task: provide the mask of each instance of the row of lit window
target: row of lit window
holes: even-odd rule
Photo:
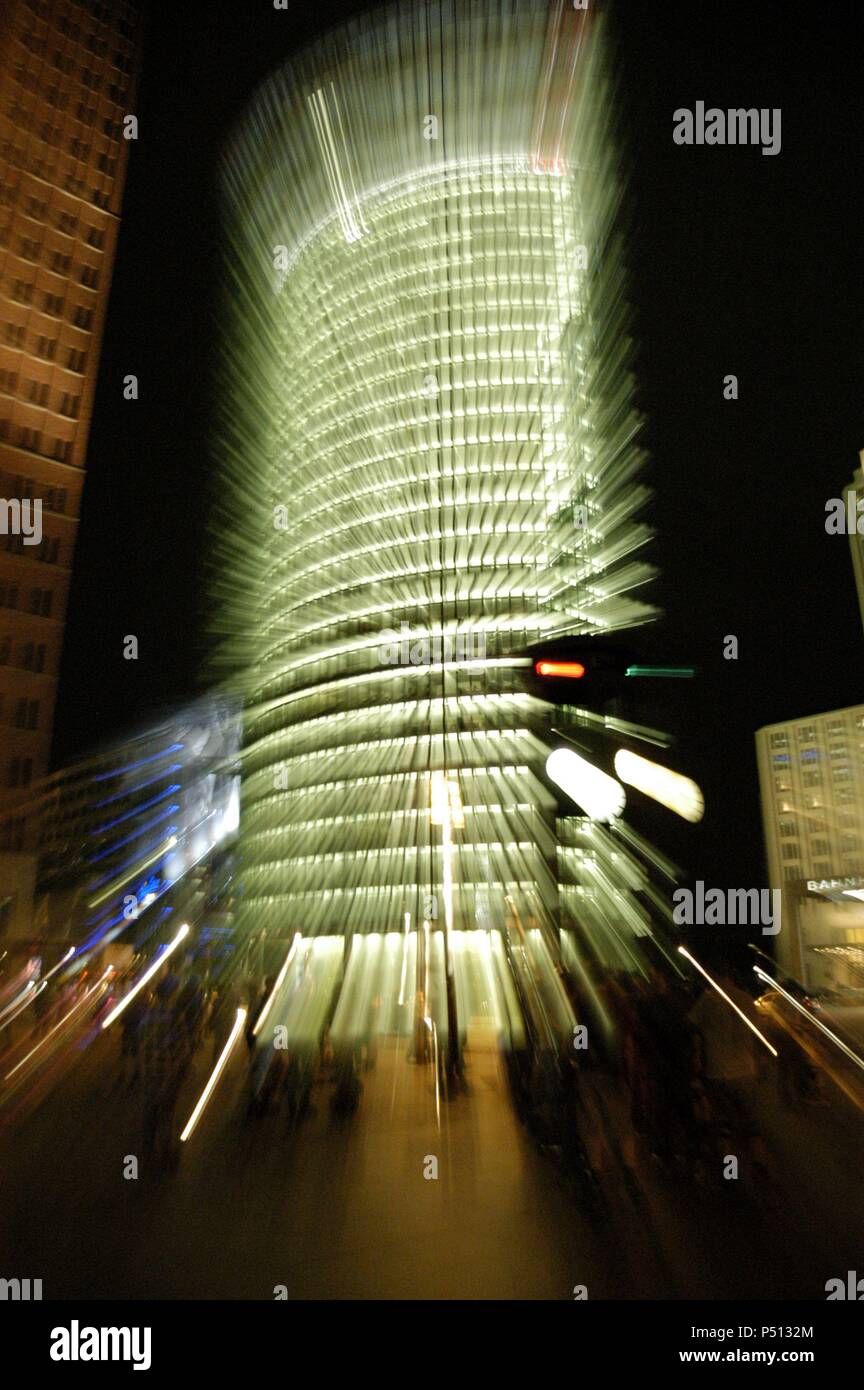
[[[0,637],[0,665],[14,665],[22,669],[39,673],[44,672],[45,665],[46,647],[45,643],[37,643],[29,642],[22,645],[19,650],[17,661],[13,661],[12,639],[8,636]]]
[[[798,757],[798,764],[813,763],[821,761],[826,753],[830,759],[849,758],[849,747],[847,743],[842,744],[832,744],[828,750],[810,747],[800,750]],[[794,757],[787,753],[775,753],[772,758],[774,765],[794,765]],[[864,744],[858,744],[858,750],[864,752]]]
[[[0,205],[10,207],[18,205],[25,216],[37,222],[47,223],[50,210],[51,214],[50,225],[64,235],[71,237],[77,234],[88,245],[100,251],[104,245],[105,229],[96,226],[60,205],[55,206],[36,194],[26,193],[16,183],[0,183]]]
[[[538,439],[510,441],[515,447],[511,449],[500,446],[491,457],[488,449],[477,444],[444,445],[438,442],[428,452],[430,457],[439,458],[438,450],[446,447],[453,456],[444,464],[440,463],[434,472],[416,474],[417,480],[434,480],[445,476],[448,480],[482,476],[494,477],[508,474],[546,476],[548,469],[535,448],[528,452],[520,446],[526,442],[537,445]],[[384,452],[371,452],[321,476],[319,456],[315,468],[304,470],[311,474],[311,481],[303,487],[298,487],[299,469],[295,471],[293,460],[289,459],[292,507],[295,513],[300,501],[326,487],[328,501],[350,501],[354,495],[353,488],[357,482],[365,482],[371,475],[383,481],[388,474],[388,468],[396,463],[404,467],[407,462],[421,468],[425,461],[422,455],[419,459],[416,446],[412,448],[388,449]],[[333,492],[336,482],[344,485],[338,496]],[[351,479],[356,474],[360,474],[360,479]],[[453,453],[458,447],[460,454]]]
[[[492,384],[481,386],[443,384],[433,395],[416,388],[377,399],[370,399],[363,384],[358,382],[346,396],[341,410],[319,401],[289,417],[295,430],[311,445],[339,434],[345,438],[346,426],[351,426],[348,437],[361,440],[372,433],[377,437],[415,425],[428,426],[459,419],[491,418],[511,422],[509,431],[502,425],[497,435],[519,434],[519,421],[533,421],[542,413],[550,420],[561,419],[563,405],[551,403],[540,382],[523,387]],[[372,431],[361,430],[361,423],[371,416],[373,423]],[[480,437],[480,442],[495,442],[498,435]],[[415,413],[418,400],[424,401],[419,417]],[[323,415],[327,422],[316,429],[316,423]]]
[[[92,330],[94,310],[79,302],[70,304],[66,316],[68,321],[75,327],[87,332]],[[12,301],[25,305],[32,305],[35,286],[35,282],[16,279],[7,291],[8,296]],[[67,304],[64,296],[49,292],[43,292],[41,296],[41,310],[47,315],[58,319],[63,316]]]
[[[3,546],[6,552],[17,555],[22,555],[29,559],[55,565],[58,561],[60,543],[58,537],[44,536],[37,545],[25,544],[25,536],[14,533],[10,533],[2,537]]]
[[[32,427],[16,426],[6,419],[0,418],[0,440],[11,445],[64,463],[70,460],[73,445],[71,440],[50,437]],[[28,547],[28,551],[35,548]]]
[[[84,180],[77,173],[70,156],[65,156],[65,172],[57,167],[57,160],[50,161],[42,159],[29,160],[24,145],[18,145],[7,138],[0,142],[0,164],[5,163],[29,172],[46,181],[61,184],[65,191],[77,197],[84,198],[99,207],[107,209],[110,203],[110,190],[103,187],[92,187],[86,189]]]
[[[490,368],[486,376],[464,384],[480,386],[541,385],[545,388],[563,385],[563,378],[551,375],[552,362],[548,370],[540,371],[540,350],[536,337],[525,342],[523,351],[506,353],[490,348],[486,335],[480,340],[484,346],[466,351],[463,337],[463,351],[451,352],[444,350],[440,335],[433,332],[400,345],[398,360],[394,362],[393,343],[382,333],[380,346],[363,354],[352,353],[350,368],[341,359],[335,362],[327,374],[328,394],[332,399],[342,399],[345,393],[355,389],[359,379],[369,391],[382,384],[389,386],[399,378],[424,385],[428,376],[434,376],[437,381],[456,368],[470,368],[476,373],[480,363]],[[310,371],[305,375],[306,389],[291,394],[291,414],[297,406],[305,408],[305,401],[322,387],[319,373]],[[581,363],[583,355],[579,347],[570,347],[567,354]],[[451,343],[452,335],[447,331],[446,340]],[[304,353],[304,367],[308,360]]]
[[[368,296],[386,288],[394,304],[408,296],[430,296],[446,288],[448,294],[476,300],[482,306],[488,297],[492,304],[500,301],[531,304],[559,297],[561,245],[548,234],[549,244],[542,247],[543,231],[519,234],[502,224],[501,233],[474,237],[466,247],[458,234],[450,241],[441,235],[410,239],[397,227],[391,239],[377,232],[364,256],[362,280],[359,285],[355,261],[341,254],[342,244],[337,242],[335,258],[327,246],[314,269],[317,291],[328,304],[368,303],[373,310],[376,302],[369,303]],[[576,294],[579,283],[572,277],[565,282],[569,294]],[[288,283],[303,303],[303,286]],[[531,285],[544,292],[541,296],[526,293]],[[293,272],[305,275],[313,262]],[[521,244],[520,237],[531,236],[531,246]],[[531,274],[530,262],[538,268]],[[511,292],[519,297],[511,301]]]
[[[41,499],[44,509],[60,514],[65,514],[67,501],[67,489],[43,483],[25,475],[0,474],[0,492],[6,498]]]
[[[827,729],[829,736],[847,735],[853,728],[864,729],[864,715],[853,718],[828,720]],[[817,737],[817,725],[801,725],[796,731],[798,743],[812,743],[820,741]],[[777,731],[770,734],[770,743],[772,747],[779,748],[787,747],[790,741],[791,735],[790,731]]]
[[[109,118],[103,118],[103,129],[114,137],[114,143],[97,148],[96,157],[91,159],[93,152],[93,144],[83,141],[77,133],[66,133],[63,126],[56,124],[51,119],[40,121],[35,112],[25,110],[12,103],[8,109],[8,118],[18,134],[25,131],[37,135],[39,139],[59,152],[65,148],[75,161],[85,162],[102,172],[114,176],[116,166],[116,141],[119,124]]]
[[[59,275],[68,276],[72,265],[72,255],[56,248],[44,256],[41,242],[31,237],[20,238],[18,250],[20,257],[27,261],[44,264],[53,272]],[[76,276],[77,282],[92,290],[99,287],[99,268],[93,265],[79,263],[76,267]],[[0,233],[0,245],[5,246],[4,236]]]
[[[32,29],[25,29],[19,36],[19,41],[27,53],[44,59],[49,67],[64,75],[70,75],[79,68],[86,77],[89,73],[88,61],[69,51],[51,47],[48,40],[54,37],[50,28],[39,34]],[[98,38],[95,33],[86,34],[79,39],[77,35],[67,32],[71,26],[67,23],[65,29],[61,27],[62,20],[57,22],[56,29],[74,42],[78,41],[85,51],[96,58],[109,57],[109,45],[107,39]],[[114,50],[110,57],[110,64],[120,72],[127,74],[131,72],[131,58],[125,50]],[[23,64],[15,63],[16,74],[20,73]]]
[[[16,700],[11,711],[11,718],[5,720],[3,709],[3,698],[0,694],[0,722],[7,723],[13,727],[21,729],[36,730],[39,725],[39,701],[22,697]]]
[[[21,382],[21,391],[18,393],[19,381],[18,374],[6,369],[0,369],[0,393],[19,394],[21,398],[41,407],[48,407],[51,394],[50,383],[45,381],[25,380]],[[66,392],[56,392],[54,412],[73,419],[77,418],[80,398],[77,394]]]
[[[34,334],[29,349],[30,355],[49,361],[54,361],[59,340],[42,334]],[[6,323],[4,327],[4,340],[7,345],[18,350],[27,350],[24,324]],[[77,374],[83,374],[86,366],[87,356],[85,350],[68,345],[65,349],[66,367]],[[13,391],[17,388],[9,384],[5,389]]]
[[[36,587],[30,590],[30,600],[29,613],[35,616],[50,617],[53,603],[53,591]],[[0,577],[0,607],[18,610],[19,587],[16,583]]]
[[[7,107],[8,118],[20,130],[36,131],[38,116],[34,109],[23,108],[13,96]],[[91,105],[84,101],[80,101],[75,110],[74,117],[68,116],[67,121],[73,120],[85,126],[94,127],[99,119],[99,109],[97,105]],[[110,116],[102,116],[100,124],[100,133],[112,140],[118,140],[122,132],[121,124]],[[49,139],[44,134],[43,139]]]

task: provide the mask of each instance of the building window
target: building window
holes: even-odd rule
[[[796,834],[796,826],[794,821],[790,819],[781,819],[779,825],[781,837],[794,837]]]
[[[38,728],[38,716],[39,702],[35,700],[28,700],[25,696],[16,702],[14,721],[15,726],[21,728],[34,729]]]
[[[12,787],[29,786],[32,775],[32,759],[15,757],[9,765],[8,780],[8,785]]]
[[[28,382],[28,389],[27,394],[30,401],[41,406],[45,406],[47,404],[49,392],[49,384],[45,382],[32,381]]]
[[[798,859],[800,854],[798,841],[785,842],[781,847],[781,855],[784,860]]]
[[[5,820],[0,829],[0,847],[8,851],[22,850],[24,843],[24,818],[17,817]],[[5,928],[8,924],[11,911],[11,899],[0,910],[0,929]]]
[[[40,673],[44,671],[45,644],[26,643],[22,649],[22,665],[25,669]]]
[[[39,452],[41,445],[41,432],[27,427],[22,427],[19,432],[19,437],[18,442],[20,447],[32,452]]]
[[[30,610],[33,615],[50,617],[53,598],[52,590],[36,588],[31,591],[31,603]]]

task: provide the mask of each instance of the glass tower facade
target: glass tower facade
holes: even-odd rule
[[[232,327],[227,335],[218,593],[224,660],[243,679],[246,713],[241,824],[244,919],[253,927],[317,934],[386,932],[448,915],[452,927],[549,931],[616,917],[615,933],[644,930],[638,848],[615,831],[561,812],[543,770],[555,722],[590,723],[588,713],[552,711],[526,683],[527,647],[557,634],[609,632],[653,616],[638,590],[652,574],[641,553],[650,532],[638,519],[645,500],[613,222],[618,202],[601,34],[591,16],[560,4],[437,2],[390,7],[335,32],[270,79],[257,95],[225,161]],[[443,774],[451,806],[445,834],[432,805]]]

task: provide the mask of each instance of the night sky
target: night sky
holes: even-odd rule
[[[850,481],[864,437],[861,383],[862,269],[860,183],[862,49],[854,7],[698,4],[619,4],[612,20],[618,38],[623,166],[628,174],[627,240],[637,380],[655,498],[651,519],[659,532],[651,556],[663,575],[649,594],[666,612],[648,639],[649,649],[699,666],[700,679],[676,690],[664,725],[681,736],[671,762],[702,783],[708,808],[700,827],[679,827],[664,845],[695,878],[741,886],[765,883],[753,733],[761,725],[864,701],[864,643],[847,540],[824,532],[825,502]],[[221,145],[255,85],[297,47],[365,4],[293,0],[287,12],[273,10],[271,0],[156,0],[151,9],[138,107],[141,137],[133,147],[93,424],[55,732],[55,763],[145,722],[153,711],[200,691],[206,647],[205,586],[214,361],[219,329],[218,159]],[[672,112],[702,100],[709,106],[782,108],[782,151],[768,158],[756,147],[680,147],[672,142]],[[124,662],[121,639],[130,632],[139,636],[140,660]],[[139,376],[140,401],[122,400],[122,377]],[[739,638],[739,660],[722,659],[724,635]],[[723,377],[739,378],[739,401],[723,400]]]

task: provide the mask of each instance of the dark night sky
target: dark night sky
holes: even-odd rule
[[[664,724],[682,735],[673,763],[701,781],[709,808],[701,827],[684,827],[668,847],[698,878],[741,885],[764,883],[753,733],[762,724],[864,701],[864,644],[847,541],[824,533],[824,504],[850,480],[864,436],[862,413],[862,254],[857,193],[860,179],[862,46],[853,6],[635,4],[617,6],[625,167],[629,169],[628,250],[638,386],[656,498],[652,514],[659,533],[652,557],[663,571],[653,596],[666,610],[654,644],[700,667],[700,680],[680,690]],[[56,725],[55,756],[60,762],[139,722],[155,707],[196,693],[202,657],[211,372],[217,329],[219,248],[216,175],[219,146],[255,84],[297,46],[364,5],[293,0],[288,12],[274,11],[269,0],[157,0],[152,7],[138,108],[141,136],[133,149],[97,398]],[[672,142],[672,112],[701,100],[720,107],[782,107],[782,152],[769,158],[753,147],[679,147]],[[122,377],[139,375],[140,402],[122,401]],[[739,376],[740,400],[723,401],[722,380],[728,372]],[[122,660],[122,636],[139,635],[139,662]],[[723,636],[739,637],[739,661],[722,660]]]

